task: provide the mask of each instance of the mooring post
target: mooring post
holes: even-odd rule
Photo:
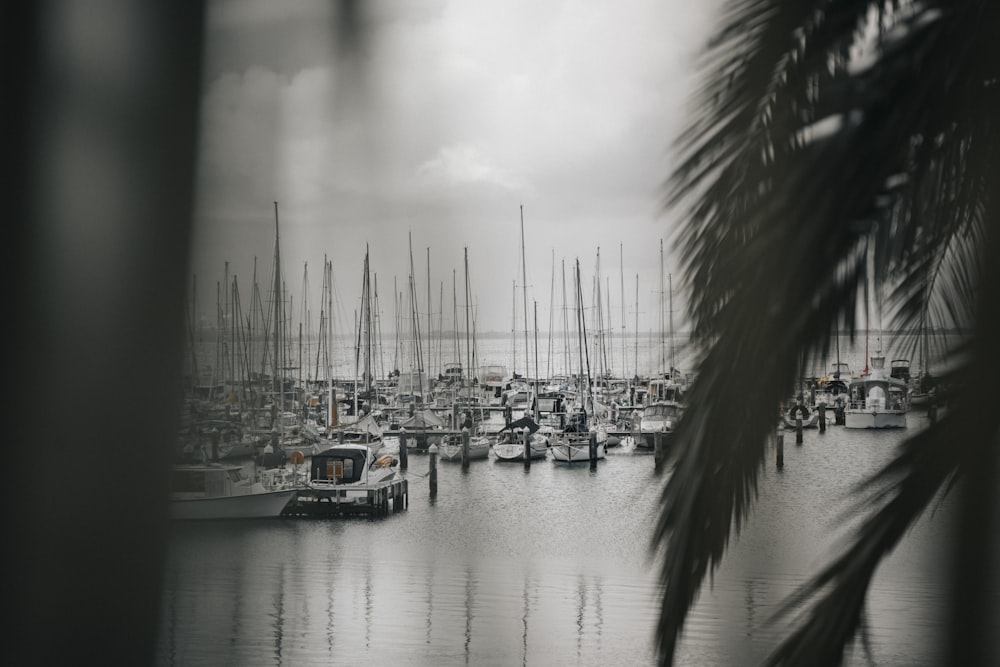
[[[784,430],[780,425],[776,432],[776,465],[778,470],[783,469],[784,459]]]
[[[597,456],[597,434],[592,431],[589,435],[589,453],[591,470],[596,470],[598,457]]]
[[[467,428],[462,428],[462,469],[467,470],[469,465],[470,457],[470,435]]]
[[[526,427],[522,432],[523,444],[523,464],[525,468],[530,468],[531,463],[530,448],[530,435],[529,431]]]
[[[407,436],[404,430],[399,437],[399,464],[400,470],[407,470],[408,466],[407,445]]]
[[[436,444],[432,444],[428,449],[429,461],[429,478],[430,498],[432,499],[436,498],[437,492],[437,457],[438,449]]]
[[[822,401],[817,406],[819,415],[819,419],[818,424],[820,433],[825,433],[826,427],[826,403]]]
[[[339,444],[344,444],[345,434],[344,430],[339,430],[337,434],[337,440]]]
[[[211,460],[214,462],[218,462],[219,458],[219,452],[220,434],[217,428],[213,427],[211,430]],[[226,405],[227,409],[230,406]]]
[[[803,443],[803,429],[802,420],[801,416],[796,418],[796,444],[799,445]]]
[[[653,437],[654,443],[654,471],[657,473],[661,473],[664,460],[663,432],[656,432]]]

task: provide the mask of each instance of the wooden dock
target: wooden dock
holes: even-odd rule
[[[408,505],[408,479],[395,479],[374,485],[360,486],[355,485],[317,489],[310,488],[300,490],[297,495],[286,507],[282,513],[283,517],[335,517],[358,516],[383,517],[406,509]]]

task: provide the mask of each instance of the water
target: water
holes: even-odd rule
[[[175,525],[168,565],[158,657],[160,665],[356,665],[379,664],[436,665],[653,665],[653,632],[657,621],[660,589],[648,548],[663,477],[654,475],[652,455],[618,448],[592,471],[588,464],[568,465],[536,460],[528,471],[521,465],[477,460],[463,473],[459,464],[440,462],[437,499],[429,498],[426,456],[410,456],[410,509],[383,519],[303,519]],[[852,486],[888,459],[903,432],[861,432],[831,426],[825,434],[807,430],[801,447],[786,437],[784,471],[775,470],[773,450],[762,472],[758,508],[692,612],[677,657],[681,665],[745,665],[763,661],[784,630],[767,622],[779,602],[807,578],[854,523],[838,521]],[[945,594],[938,574],[951,506],[947,499],[929,520],[921,521],[878,573],[867,604],[870,652],[875,665],[928,665],[941,663],[934,641]],[[849,664],[868,664],[863,649],[849,651]],[[910,430],[920,427],[923,417],[910,413]]]
[[[299,519],[176,525],[168,560],[157,659],[159,665],[621,665],[652,665],[660,596],[657,567],[649,548],[661,488],[670,471],[657,478],[650,453],[612,448],[594,472],[588,465],[534,461],[529,471],[521,465],[476,460],[464,474],[458,464],[439,461],[438,498],[429,498],[426,455],[411,455],[409,510],[380,519]],[[747,665],[762,662],[788,629],[769,620],[783,599],[809,578],[859,522],[851,513],[854,486],[891,458],[897,443],[927,422],[921,412],[911,411],[906,431],[868,432],[830,426],[825,434],[807,430],[801,447],[786,435],[783,472],[776,471],[772,449],[761,473],[759,498],[754,513],[691,611],[676,657],[679,665]],[[867,601],[868,643],[848,649],[847,665],[931,665],[943,662],[934,640],[942,626],[945,591],[939,572],[948,538],[952,499],[947,498],[916,526],[878,570]],[[504,361],[509,339],[497,336],[480,345],[480,360]],[[864,338],[850,348],[842,341],[842,357],[856,372],[864,366]],[[639,366],[655,367],[658,345],[643,340]],[[691,370],[684,355],[679,356],[681,369]]]

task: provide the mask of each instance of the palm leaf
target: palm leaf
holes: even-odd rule
[[[996,152],[992,129],[996,122],[995,68],[1000,59],[982,60],[996,49],[976,27],[997,16],[989,3],[966,2],[942,12],[930,4],[861,2],[786,2],[762,0],[731,2],[701,65],[712,72],[699,92],[698,117],[677,141],[681,159],[668,184],[667,207],[683,211],[679,237],[695,336],[705,343],[687,411],[674,437],[679,460],[665,488],[653,546],[663,551],[663,600],[657,636],[660,661],[670,663],[687,613],[705,577],[720,563],[734,529],[738,531],[750,512],[778,404],[793,389],[801,359],[828,353],[831,330],[842,323],[854,329],[858,296],[868,281],[897,285],[890,300],[903,324],[933,317],[943,322],[972,322],[981,317],[982,264],[988,191],[983,176]],[[839,656],[858,628],[868,583],[879,561],[965,459],[948,459],[942,445],[951,421],[912,441],[896,464],[876,478],[903,474],[892,496],[859,534],[855,547],[823,573],[795,601],[829,585],[834,590],[814,611],[815,626],[807,624],[776,656],[777,662],[799,657],[805,641],[815,641],[813,656]],[[858,69],[848,53],[862,43],[878,55],[869,67]],[[883,18],[885,30],[871,37],[866,29],[873,9]],[[943,458],[951,465],[928,472],[925,462]],[[868,252],[875,260],[869,276]]]

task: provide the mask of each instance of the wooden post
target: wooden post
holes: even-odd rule
[[[430,497],[432,500],[436,498],[437,492],[437,455],[438,449],[436,444],[432,444],[428,449],[429,459],[429,479]]]
[[[803,443],[803,431],[802,420],[801,416],[796,418],[796,444],[799,445]]]
[[[821,401],[817,407],[819,414],[819,420],[818,424],[820,433],[825,433],[826,427],[826,403]]]
[[[659,474],[662,470],[664,459],[664,455],[663,432],[655,432],[653,436],[654,442],[654,471]]]
[[[530,435],[529,431],[526,427],[522,432],[523,442],[523,464],[525,468],[530,468],[531,463],[530,450]]]
[[[344,442],[345,437],[345,433],[343,430],[339,430],[337,434],[337,440],[339,444],[343,444]]]
[[[399,440],[399,464],[400,470],[407,470],[408,466],[407,443],[407,436],[405,431],[400,433]]]
[[[779,426],[776,435],[776,465],[778,470],[783,469],[784,459],[784,432],[783,428]]]
[[[591,432],[589,438],[589,452],[591,469],[595,471],[597,464],[597,435],[595,432]]]
[[[469,465],[470,457],[470,435],[468,429],[462,428],[462,469],[467,470]]]

